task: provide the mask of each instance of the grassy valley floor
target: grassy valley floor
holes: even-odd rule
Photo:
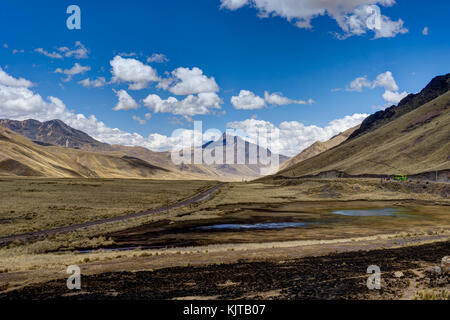
[[[145,298],[166,299],[191,297],[226,298],[326,299],[343,298],[347,299],[448,298],[449,280],[447,275],[425,272],[428,267],[439,265],[442,257],[450,255],[449,185],[444,183],[408,182],[383,182],[377,179],[300,179],[268,183],[229,183],[202,202],[119,223],[106,224],[42,239],[11,243],[0,248],[0,298]],[[162,193],[170,194],[170,187],[179,192],[171,201],[178,201],[211,187],[211,182],[146,182],[112,180],[79,180],[131,191],[137,186],[162,190],[148,198],[154,206],[166,204]],[[111,203],[111,210],[102,206],[105,214],[120,215],[128,205],[138,211],[143,201],[136,197],[132,205],[125,195],[116,198],[114,192],[103,192],[100,203]],[[80,293],[70,293],[65,286],[66,267],[73,264],[80,265],[85,285]],[[385,281],[382,291],[367,291],[365,284],[367,277],[366,269],[370,264],[380,265]],[[99,219],[95,212],[96,194],[89,192],[89,185],[77,190],[92,209],[89,219]],[[48,187],[45,182],[58,183],[62,180],[49,181],[41,180],[18,180],[23,189],[32,188],[43,190]],[[38,203],[49,203],[54,196],[53,192],[42,192],[39,202],[18,198],[17,202],[32,209]],[[37,210],[45,221],[50,221],[52,212]],[[37,229],[48,226],[38,220],[32,220]],[[0,188],[13,184],[9,179],[0,181]],[[154,283],[143,290],[143,277]],[[7,216],[12,207],[3,206],[3,216]],[[403,271],[403,277],[392,277],[394,271]],[[14,193],[10,193],[9,205],[14,205]],[[176,280],[184,274],[187,281]],[[10,220],[8,228],[14,228],[14,222]],[[27,224],[18,220],[18,226]]]

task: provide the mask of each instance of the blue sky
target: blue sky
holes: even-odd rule
[[[8,83],[0,81],[4,93],[0,100],[0,117],[23,119],[33,117],[44,120],[54,115],[104,141],[146,146],[155,150],[169,146],[171,132],[178,128],[192,129],[192,120],[202,120],[204,128],[216,128],[223,131],[229,124],[244,131],[253,125],[269,125],[281,130],[285,141],[277,151],[292,155],[317,140],[325,140],[339,130],[358,123],[368,114],[392,104],[405,94],[419,91],[435,76],[450,72],[449,19],[450,5],[449,1],[389,0],[337,0],[343,6],[337,9],[334,4],[320,8],[310,0],[299,0],[285,10],[271,0],[265,6],[258,0],[139,1],[38,1],[3,0],[0,15],[0,66],[5,74],[15,79],[24,78],[34,84],[25,88],[44,100],[32,108],[7,100]],[[142,63],[138,67],[150,66],[160,80],[145,82],[137,91],[129,88],[134,83],[125,69],[132,65],[132,59]],[[182,104],[173,113],[170,108],[158,109],[157,105],[171,96],[182,102],[191,93],[195,105],[205,103],[197,100],[204,95],[208,101],[204,107],[188,112]],[[66,9],[71,3],[81,7],[81,30],[69,30],[66,26]],[[70,113],[96,117],[90,122],[50,110],[61,107],[49,100],[49,96],[59,98]],[[361,10],[372,10],[376,5],[380,11],[382,25],[371,29],[365,25],[368,19],[378,17],[371,11],[365,16]],[[114,110],[120,90],[125,90],[123,109],[133,106],[127,95],[136,102],[138,109]],[[54,71],[74,70],[75,63],[90,69],[71,77]],[[79,81],[102,77],[106,80],[97,87],[85,87]],[[117,64],[118,71],[114,74],[111,62],[117,55],[123,58]],[[160,62],[147,61],[154,54],[162,54],[166,59]],[[156,88],[163,78],[172,80],[165,88]],[[264,91],[277,94],[271,99],[264,99]],[[184,71],[184,81],[175,75],[175,70]],[[150,95],[157,95],[160,100],[143,101]],[[192,68],[198,68],[200,74],[196,79]],[[52,53],[59,54],[61,58],[47,56]],[[180,82],[182,90],[173,89]],[[336,118],[343,121],[329,125]],[[82,56],[73,51],[81,48]],[[376,78],[384,74],[384,82]]]

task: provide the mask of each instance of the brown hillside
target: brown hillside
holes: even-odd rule
[[[297,176],[314,175],[323,172],[337,170],[353,175],[364,174],[412,174],[437,170],[450,169],[450,116],[449,112],[450,100],[450,91],[428,103],[405,114],[377,129],[355,138],[351,139],[336,147],[286,169],[278,173],[279,176]]]
[[[171,172],[170,176],[176,176],[180,179],[192,179],[225,180],[229,181],[247,179],[254,179],[260,177],[261,164],[234,164],[226,165],[186,164],[177,166],[172,161],[170,152],[157,152],[141,147],[136,147],[117,145],[111,145],[98,141],[82,131],[74,129],[60,120],[54,120],[43,122],[31,119],[23,121],[0,119],[0,124],[15,132],[20,134],[40,145],[50,148],[57,146],[69,149],[76,149],[98,153],[124,159],[129,162],[131,157],[135,162],[140,161],[148,164],[147,169],[156,168],[163,169],[167,172]],[[218,141],[209,143],[210,147],[225,140],[225,136]],[[280,163],[287,161],[287,157],[280,155]],[[81,163],[88,162],[85,158],[81,158]],[[142,177],[147,177],[145,170]],[[237,138],[234,136],[234,144]],[[248,143],[246,143],[246,149],[248,149]],[[161,177],[167,178],[166,174]],[[70,150],[66,153],[72,153]]]
[[[399,102],[397,106],[392,106],[384,110],[379,111],[365,119],[362,123],[359,129],[352,134],[349,139],[352,139],[374,130],[390,122],[415,109],[431,101],[450,90],[450,74],[435,77],[421,92],[415,94],[410,94]]]
[[[337,146],[347,140],[352,133],[360,127],[358,125],[343,132],[333,137],[329,140],[325,142],[318,141],[313,144],[309,147],[303,150],[302,152],[286,161],[280,166],[280,170],[283,170],[303,161],[313,157],[319,154]]]
[[[166,169],[152,165],[140,159],[121,157],[114,156],[68,148],[63,148],[54,146],[50,147],[44,147],[34,143],[22,136],[6,128],[0,126],[0,176],[34,176],[57,177],[89,177],[112,178],[176,178],[176,174]]]

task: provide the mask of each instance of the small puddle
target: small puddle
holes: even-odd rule
[[[266,230],[279,229],[294,228],[305,227],[313,224],[311,223],[307,223],[285,222],[280,222],[278,223],[267,223],[245,224],[220,224],[197,227],[196,226],[195,230],[205,231],[216,230]]]
[[[405,214],[401,209],[391,208],[382,208],[382,209],[348,210],[332,211],[331,213],[333,214],[346,216],[363,217],[389,216],[392,217],[410,217],[413,215]]]

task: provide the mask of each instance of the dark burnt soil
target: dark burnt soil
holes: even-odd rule
[[[434,275],[430,273],[417,274],[416,270],[423,270],[424,266],[438,265],[442,257],[450,254],[450,241],[432,244],[393,249],[353,252],[283,261],[250,262],[196,267],[182,267],[162,269],[154,271],[104,273],[95,275],[82,276],[82,290],[75,293],[68,291],[65,278],[25,288],[0,295],[0,299],[165,299],[189,297],[214,297],[220,299],[237,299],[241,298],[266,299],[397,299],[402,297],[407,291],[411,291],[411,281],[419,283],[424,287],[450,287],[450,275]],[[366,285],[368,276],[366,272],[369,265],[379,265],[382,273],[381,290],[369,290]],[[402,271],[404,275],[400,279],[394,276],[394,271]]]

